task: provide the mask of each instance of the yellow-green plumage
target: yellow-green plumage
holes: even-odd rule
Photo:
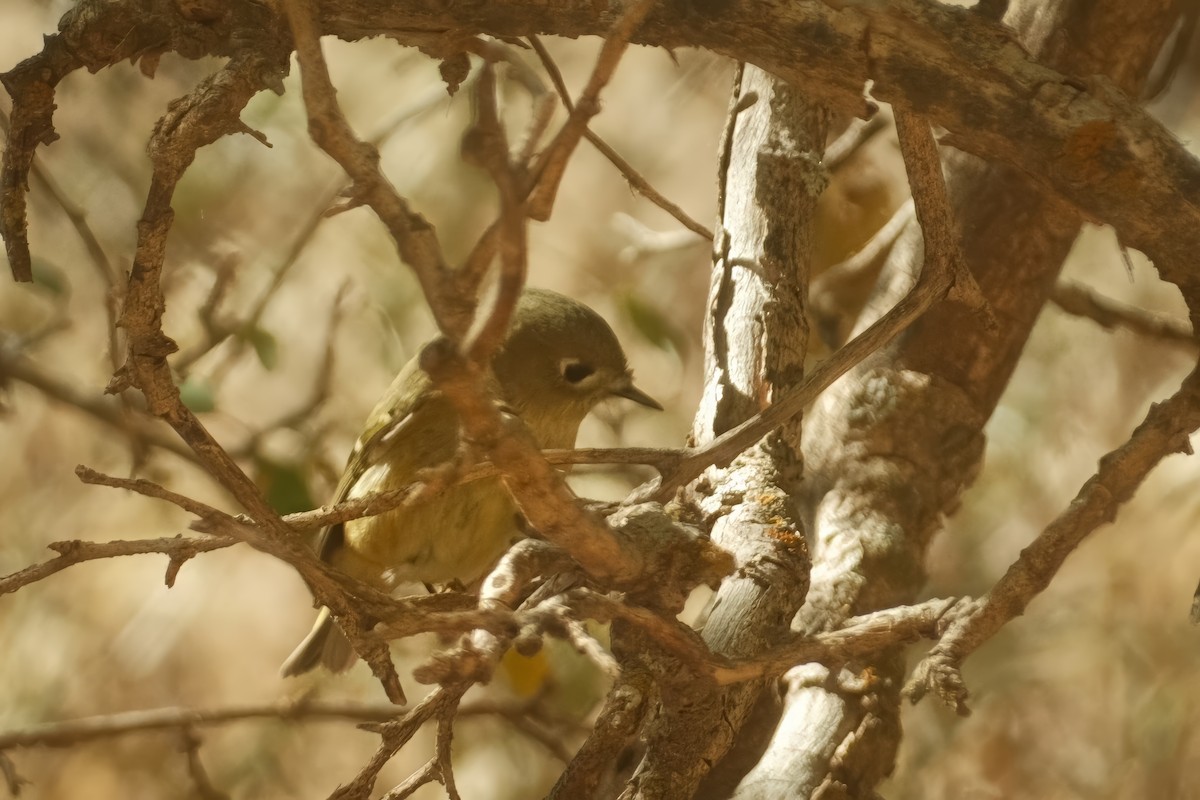
[[[623,351],[608,324],[590,308],[560,294],[528,288],[519,302],[506,339],[493,360],[494,385],[503,402],[522,418],[542,448],[572,448],[581,421],[596,404],[609,397],[621,396],[658,409],[657,403],[634,387]],[[453,487],[433,501],[336,526],[322,533],[318,551],[321,557],[353,577],[389,590],[406,583],[470,582],[480,577],[518,535],[514,504],[498,478]],[[335,493],[334,502],[410,485],[419,470],[450,461],[459,446],[458,419],[451,405],[413,359],[403,368],[369,417]],[[283,675],[297,675],[321,664],[338,671],[353,663],[354,653],[326,609],[322,610],[311,633],[282,665]]]

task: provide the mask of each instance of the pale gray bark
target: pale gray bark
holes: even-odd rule
[[[705,337],[709,380],[695,422],[693,437],[700,444],[741,422],[771,402],[774,393],[801,381],[807,336],[804,312],[813,210],[826,181],[818,161],[825,139],[825,112],[809,104],[802,92],[752,66],[739,69],[723,146],[717,253],[709,299],[711,310]],[[712,526],[712,540],[736,556],[738,569],[717,591],[701,634],[714,653],[748,657],[766,649],[785,632],[807,589],[807,549],[791,498],[798,473],[799,423],[798,419],[740,457],[727,469],[709,471],[695,499]],[[664,691],[660,710],[647,729],[647,753],[623,798],[674,798],[691,796],[712,765],[725,755],[762,689],[762,682],[749,682],[718,693],[697,684]]]
[[[805,448],[814,561],[810,598],[795,621],[797,629],[813,631],[835,626],[847,616],[912,601],[924,582],[923,557],[928,541],[977,473],[983,451],[982,427],[998,400],[1081,222],[1074,210],[1035,188],[1025,176],[958,154],[945,161],[968,264],[1002,324],[990,330],[983,316],[948,302],[934,308],[896,346],[855,370],[821,398],[807,420]],[[784,714],[765,753],[734,794],[736,798],[811,797],[873,797],[875,784],[890,772],[900,738],[899,706],[904,660],[898,653],[834,671],[811,664],[789,672]],[[1178,11],[1170,1],[1132,7],[1114,2],[1023,3],[1012,9],[1009,20],[1030,32],[1029,45],[1060,70],[1086,74],[1106,72],[1127,91],[1137,93]],[[859,322],[860,329],[907,290],[923,259],[920,237],[915,224],[893,249],[878,299]]]

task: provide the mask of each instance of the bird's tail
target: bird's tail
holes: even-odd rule
[[[357,656],[344,633],[334,620],[328,608],[322,608],[312,629],[281,666],[280,672],[283,677],[299,676],[321,665],[334,672],[343,672],[351,667]]]

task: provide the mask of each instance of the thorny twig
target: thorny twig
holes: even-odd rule
[[[379,773],[386,764],[415,734],[425,722],[435,718],[447,708],[456,707],[470,684],[457,684],[438,688],[418,704],[401,719],[363,727],[381,734],[381,742],[374,755],[350,783],[342,787],[331,796],[331,800],[365,800],[370,795]],[[432,762],[436,769],[436,758]]]

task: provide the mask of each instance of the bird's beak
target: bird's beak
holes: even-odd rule
[[[626,376],[624,380],[613,389],[612,394],[635,402],[649,408],[661,411],[663,410],[663,406],[647,394],[634,385],[631,377]]]

